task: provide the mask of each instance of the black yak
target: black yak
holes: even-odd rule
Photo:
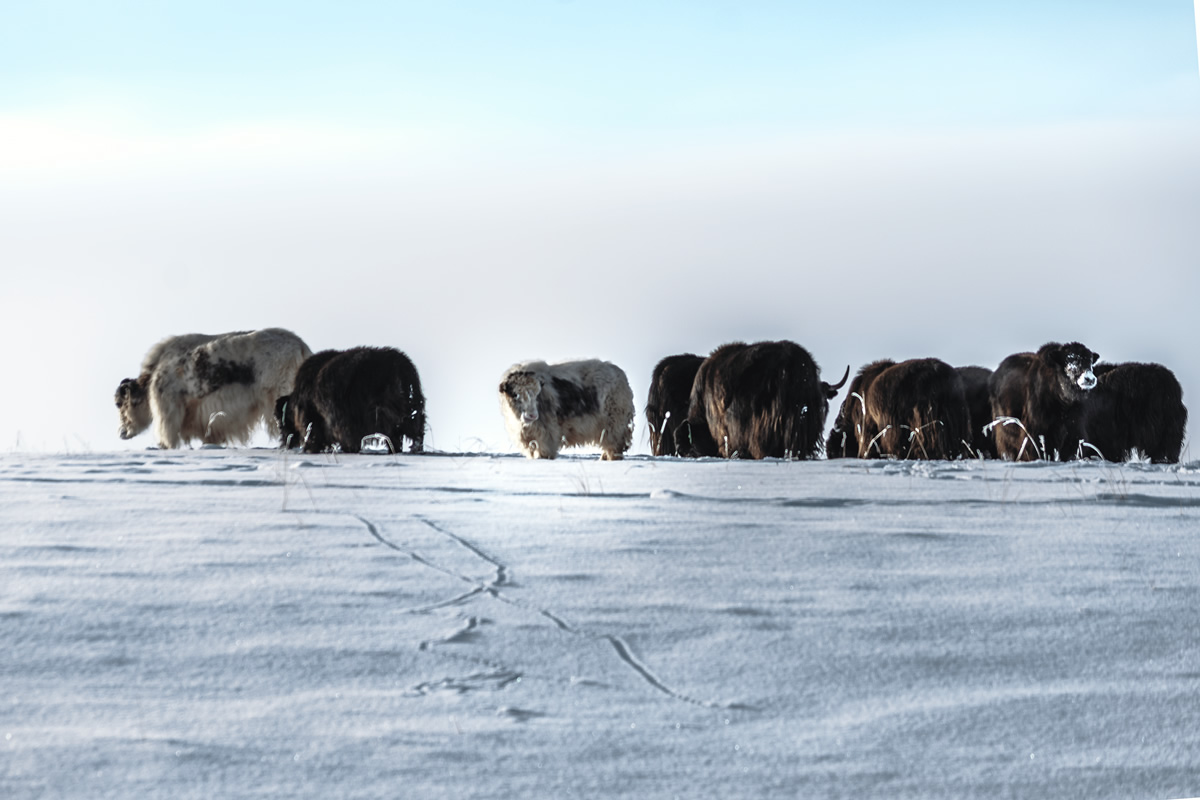
[[[938,359],[926,358],[897,363],[887,360],[873,362],[860,370],[839,412],[838,419],[827,443],[827,453],[834,452],[830,457],[951,459],[969,454],[970,418],[961,377],[953,367]]]
[[[334,357],[341,355],[343,351],[329,349],[312,355],[299,366],[291,393],[278,398],[275,409],[275,416],[280,432],[280,442],[283,447],[297,447],[311,443],[313,452],[321,452],[333,443],[326,429],[324,417],[316,407],[317,379],[322,367]]]
[[[304,452],[315,453],[334,447],[349,453],[359,452],[364,438],[376,434],[386,435],[398,453],[405,438],[409,440],[411,453],[422,453],[426,421],[425,403],[417,370],[406,354],[393,348],[359,347],[344,351],[323,351],[314,355],[301,366],[292,394],[277,403],[276,412],[281,421],[281,437],[283,446],[302,446]]]
[[[681,451],[693,456],[715,456],[749,458],[812,458],[820,452],[829,401],[845,383],[848,373],[834,386],[820,380],[818,367],[804,347],[789,341],[750,344],[734,343],[717,348],[701,365],[694,381],[689,406],[688,425],[678,428],[676,435]]]
[[[1098,365],[1093,369],[1099,381],[1086,400],[1086,433],[1088,445],[1098,450],[1101,456],[1111,461],[1124,461],[1134,456],[1135,451],[1155,463],[1175,463],[1179,461],[1187,419],[1187,411],[1182,400],[1182,388],[1172,371],[1160,364],[1128,362],[1115,365]]]
[[[1005,358],[994,372],[989,383],[993,417],[992,426],[999,457],[1009,460],[1066,460],[1078,457],[1086,437],[1083,399],[1098,383],[1092,368],[1099,355],[1081,343],[1073,342],[1068,344],[1048,343],[1034,353],[1018,353]]]
[[[866,392],[871,383],[879,373],[895,364],[894,360],[884,359],[862,366],[851,382],[841,405],[826,443],[826,454],[828,458],[851,458],[860,457],[860,448],[873,439],[874,433],[864,436]]]
[[[669,356],[660,360],[653,370],[645,412],[648,425],[652,455],[677,455],[675,432],[687,419],[693,381],[705,357],[689,353]]]
[[[988,426],[992,420],[992,413],[989,386],[992,370],[978,366],[966,366],[956,368],[962,380],[971,422],[971,435],[968,439],[975,457],[998,458],[992,427]]]
[[[901,362],[881,371],[869,385],[865,396],[867,419],[866,430],[872,438],[860,444],[862,457],[870,457],[877,452],[886,457],[930,459],[954,459],[968,454],[971,424],[961,377],[953,367],[939,359],[925,358]]]

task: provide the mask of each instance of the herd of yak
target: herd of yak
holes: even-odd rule
[[[818,366],[805,348],[791,341],[724,344],[706,357],[690,354],[667,356],[654,367],[645,412],[653,456],[808,459],[824,454],[829,458],[1066,460],[1093,457],[1119,462],[1140,456],[1159,464],[1179,461],[1187,419],[1180,383],[1166,366],[1142,363],[1098,364],[1099,355],[1081,343],[1053,344],[1005,358],[994,371],[975,366],[954,367],[936,358],[873,362],[832,385],[821,380]],[[160,447],[176,447],[195,438],[212,444],[246,440],[264,419],[283,447],[300,447],[307,452],[358,452],[371,443],[397,452],[408,439],[410,452],[422,452],[426,426],[425,401],[416,367],[404,353],[386,346],[312,352],[294,332],[273,328],[216,335],[191,334],[166,338],[148,351],[139,376],[122,381],[115,395],[124,439],[155,425]],[[609,459],[618,459],[631,447],[635,412],[626,373],[610,362],[591,360],[550,364],[536,360],[512,366],[498,385],[501,409],[513,442],[530,457],[553,458],[563,446],[593,444]],[[844,386],[847,390],[827,437],[824,430],[830,403]]]
[[[818,369],[806,349],[790,342],[723,345],[706,358],[689,354],[666,357],[655,367],[646,411],[654,455],[811,458],[823,451],[828,458],[950,459],[984,457],[1014,460],[1067,460],[1092,456],[1120,462],[1139,455],[1159,464],[1179,461],[1187,419],[1180,383],[1169,369],[1155,363],[1098,364],[1099,355],[1081,343],[1048,343],[1035,352],[1018,353],[1005,358],[995,371],[975,366],[954,368],[940,359],[880,360],[863,366],[850,383],[827,438],[822,441],[827,405],[850,375],[833,385],[820,381]]]

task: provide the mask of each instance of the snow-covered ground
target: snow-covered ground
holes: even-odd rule
[[[255,450],[0,455],[0,792],[6,798],[414,797],[861,798],[1167,798],[1200,795],[1200,465],[685,461],[637,457],[611,464],[581,457],[538,463],[511,456],[308,456]]]

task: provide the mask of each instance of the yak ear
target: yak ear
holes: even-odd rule
[[[499,385],[498,391],[503,394],[509,394],[509,386],[508,381],[502,381]]]
[[[1100,355],[1096,352],[1092,352],[1092,363],[1094,364],[1100,361]]]

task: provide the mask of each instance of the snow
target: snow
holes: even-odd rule
[[[580,456],[542,462],[495,455],[301,455],[262,449],[7,455],[0,463],[0,797],[256,797],[637,798],[888,797],[1185,797],[1200,794],[1200,543],[1200,462],[1170,467],[1092,463],[739,462],[633,458],[611,464]]]

